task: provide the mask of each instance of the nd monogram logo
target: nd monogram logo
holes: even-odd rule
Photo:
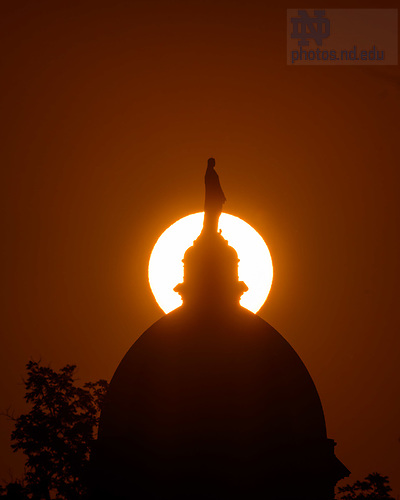
[[[292,17],[291,22],[293,26],[293,31],[291,34],[291,38],[299,39],[298,44],[300,46],[309,46],[309,39],[314,39],[314,40],[318,46],[322,45],[322,39],[328,37],[330,34],[330,20],[324,17],[325,15],[325,10],[314,10],[314,17],[309,16],[306,10],[298,10],[299,17]]]

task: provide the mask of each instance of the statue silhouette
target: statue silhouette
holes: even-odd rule
[[[141,335],[124,357],[112,378],[100,420],[98,441],[92,455],[92,500],[118,500],[134,498],[140,500],[218,500],[268,498],[272,500],[332,500],[336,482],[350,473],[334,454],[334,441],[327,438],[324,415],[316,388],[302,360],[279,333],[261,318],[240,306],[239,299],[247,286],[238,280],[238,255],[217,230],[218,218],[225,198],[214,170],[214,162],[210,158],[206,176],[206,215],[203,232],[184,255],[184,281],[174,289],[183,297],[183,305],[159,320]]]
[[[218,221],[222,211],[222,207],[226,200],[226,199],[221,187],[218,175],[214,169],[215,165],[215,158],[209,158],[205,178],[205,202],[204,209],[205,213],[203,230],[207,233],[218,231]]]

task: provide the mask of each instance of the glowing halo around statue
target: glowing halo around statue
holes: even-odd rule
[[[184,216],[164,231],[157,241],[150,256],[148,272],[150,286],[157,302],[163,311],[167,313],[177,308],[183,303],[179,294],[173,291],[175,286],[183,281],[183,259],[185,251],[191,246],[202,230],[203,224],[204,212]],[[233,215],[222,213],[219,220],[219,229],[222,231],[222,235],[236,251],[240,260],[238,268],[239,280],[244,281],[248,287],[248,291],[243,294],[240,301],[241,305],[255,313],[261,308],[267,298],[271,287],[273,276],[273,268],[271,256],[266,244],[260,235],[248,223]]]

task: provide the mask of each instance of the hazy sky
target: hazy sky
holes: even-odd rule
[[[1,6],[0,29],[1,72],[0,89],[1,128],[2,278],[0,409],[13,408],[17,414],[24,410],[22,377],[30,357],[58,368],[68,363],[77,364],[81,381],[110,378],[122,357],[139,335],[163,314],[153,299],[147,280],[147,265],[152,247],[162,231],[182,216],[203,210],[203,176],[208,156],[214,156],[227,201],[224,210],[247,221],[260,232],[271,250],[275,275],[269,299],[259,313],[291,343],[307,366],[319,392],[326,417],[328,437],[337,440],[336,454],[358,479],[373,471],[389,475],[396,494],[400,494],[399,322],[398,317],[400,255],[399,164],[400,67],[286,66],[286,7],[271,9],[266,2],[225,0],[37,2],[10,2]],[[0,420],[0,479],[21,474],[23,459],[9,450],[10,422]],[[380,7],[378,2],[352,2],[351,7]],[[335,2],[328,7],[351,6]],[[387,2],[386,7],[397,7],[396,2]]]

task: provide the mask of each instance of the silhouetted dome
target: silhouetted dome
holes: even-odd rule
[[[184,281],[175,288],[183,297],[183,305],[159,320],[141,335],[122,360],[112,379],[101,416],[98,441],[92,457],[92,500],[118,500],[134,498],[140,500],[219,500],[267,498],[271,500],[332,500],[335,483],[349,473],[334,454],[334,441],[327,439],[323,410],[314,384],[306,368],[296,353],[277,331],[260,318],[239,305],[239,298],[248,287],[238,280],[238,255],[217,230],[218,219],[225,199],[216,173],[209,171],[206,180],[206,208],[203,232],[184,255]],[[210,159],[209,170],[214,168]]]
[[[131,489],[142,498],[230,498],[239,491],[247,499],[257,492],[272,493],[276,487],[284,491],[281,481],[299,485],[305,475],[308,482],[316,475],[323,476],[331,489],[345,469],[333,454],[333,441],[327,439],[323,411],[315,386],[302,361],[281,335],[262,319],[237,305],[224,313],[206,316],[199,310],[183,306],[155,323],[137,340],[121,362],[112,380],[101,419],[99,437],[106,455],[107,473],[126,491]],[[290,498],[276,494],[270,498]],[[308,486],[308,497],[313,498]]]

